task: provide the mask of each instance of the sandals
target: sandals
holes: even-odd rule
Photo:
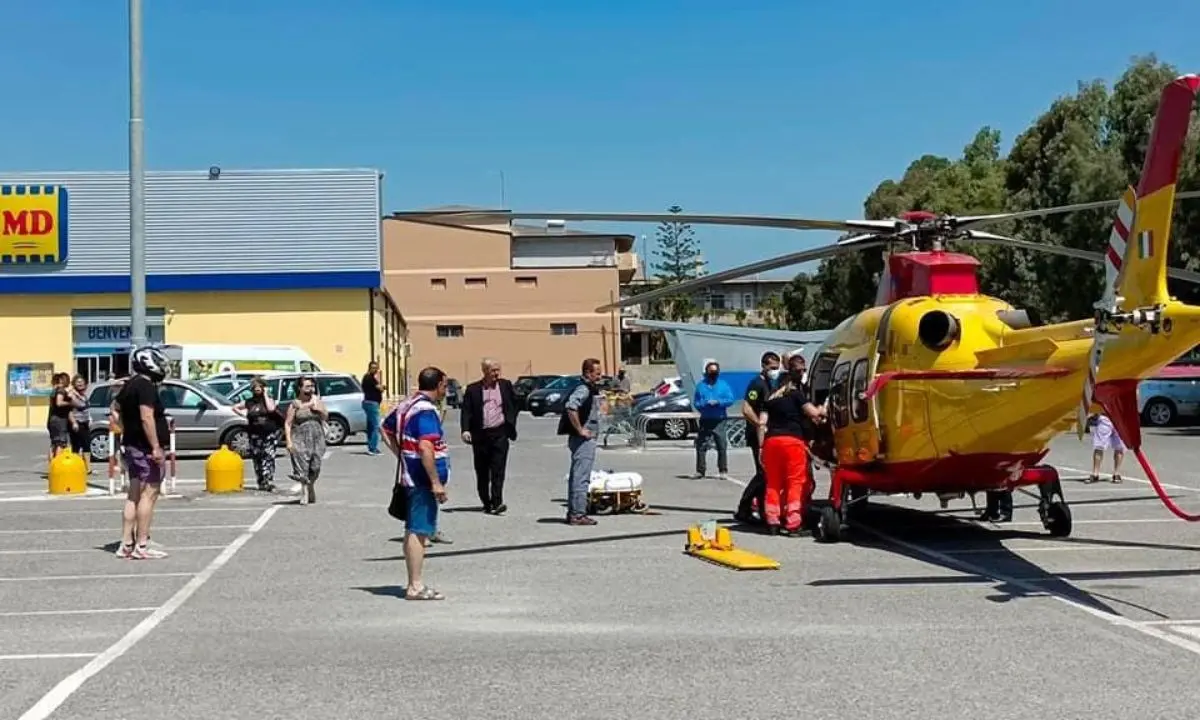
[[[405,597],[406,600],[422,601],[439,600],[444,600],[446,596],[427,586],[416,592],[406,592]]]

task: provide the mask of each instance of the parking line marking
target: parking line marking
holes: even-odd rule
[[[1189,620],[1172,620],[1169,619],[1165,620],[1139,621],[1139,624],[1145,625],[1156,626],[1190,625],[1195,625],[1200,624],[1200,620],[1193,619]]]
[[[1131,551],[1151,552],[1157,549],[1138,546],[1109,546],[1087,545],[1048,545],[1044,546],[1027,546],[996,548],[983,548],[956,550],[942,550],[948,555],[974,555],[1063,551],[1090,552]],[[1173,548],[1164,548],[1158,549],[1165,551],[1191,551],[1200,550],[1200,546],[1190,545]]]
[[[6,655],[0,655],[0,661],[13,661],[28,660],[51,659],[95,658],[97,653],[49,653],[47,654],[28,654]]]
[[[1160,484],[1164,489],[1168,489],[1187,492],[1200,493],[1200,488],[1184,486],[1160,482]],[[1083,478],[1089,477],[1091,473],[1087,470],[1083,469],[1063,466],[1057,466],[1061,469],[1081,473]],[[1122,478],[1127,481],[1131,481],[1147,485],[1152,485],[1149,481],[1145,479],[1122,474]]]
[[[1163,641],[1194,654],[1200,655],[1200,643],[1160,629],[1156,626],[1144,625],[1108,611],[1086,605],[1052,589],[1044,588],[1042,584],[1055,578],[1042,579],[1039,583],[1029,579],[1007,576],[937,550],[899,539],[866,525],[859,524],[856,529],[878,539],[930,559],[944,566],[956,569],[961,572],[1019,588],[1028,593],[1042,594],[1068,606],[1115,626],[1128,628],[1147,636]]]
[[[113,533],[113,527],[100,527],[98,528],[70,528],[64,529],[48,528],[29,530],[0,530],[0,534],[46,534],[69,533],[90,533],[94,532]],[[240,524],[224,524],[219,525],[171,526],[154,526],[154,532],[184,531],[220,529],[247,529],[248,525]]]
[[[155,507],[154,516],[157,517],[164,513],[233,512],[261,512],[262,505],[230,505],[221,507],[197,507],[193,508],[179,507]],[[116,512],[119,516],[119,511],[111,508],[106,509],[52,510],[29,510],[19,509],[4,513],[6,517],[21,516],[64,515],[82,515],[101,514],[111,516]],[[124,495],[118,499],[125,500]]]
[[[116,574],[93,574],[46,576],[0,576],[0,582],[60,581],[103,579],[120,579],[166,577],[193,577],[198,573],[186,572],[166,572],[162,573],[138,573]]]
[[[110,614],[152,612],[157,609],[156,605],[148,607],[108,608],[65,610],[51,610],[8,612],[0,612],[0,617],[31,617],[77,615]]]
[[[166,602],[114,644],[56,685],[31,708],[22,715],[18,720],[45,720],[88,680],[124,654],[178,609],[246,544],[258,532],[262,529],[281,506],[275,505],[264,510],[262,514],[246,531],[235,539],[207,566],[189,581]]]
[[[0,550],[0,556],[11,555],[35,555],[68,554],[97,553],[105,551],[92,547],[87,548],[20,550]],[[202,545],[200,546],[172,546],[171,552],[192,551],[222,550],[226,545]]]

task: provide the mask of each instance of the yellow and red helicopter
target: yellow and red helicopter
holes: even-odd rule
[[[972,217],[950,217],[915,211],[893,220],[823,221],[796,218],[716,215],[481,211],[402,212],[434,222],[472,223],[522,219],[690,223],[839,231],[854,234],[833,244],[762,261],[651,291],[597,309],[598,313],[693,291],[724,281],[855,250],[904,243],[906,250],[889,254],[876,305],[839,323],[809,362],[810,392],[817,403],[827,403],[830,421],[812,451],[831,467],[830,503],[822,508],[813,535],[820,541],[837,541],[853,507],[872,494],[937,494],[943,498],[1037,486],[1041,521],[1051,536],[1069,536],[1073,524],[1056,469],[1042,463],[1053,437],[1075,428],[1082,439],[1088,415],[1102,409],[1139,461],[1162,501],[1180,517],[1193,521],[1200,518],[1183,512],[1168,498],[1143,452],[1136,385],[1200,342],[1200,309],[1168,296],[1167,276],[1200,283],[1200,273],[1167,267],[1167,252],[1175,201],[1200,196],[1200,191],[1176,193],[1177,175],[1200,77],[1186,74],[1163,89],[1138,188],[1128,188],[1120,200]],[[979,292],[976,258],[945,250],[949,242],[986,243],[1060,254],[1105,264],[1104,290],[1091,319],[1043,325],[1031,313]],[[1035,243],[984,232],[979,227],[1003,221],[1116,206],[1116,216],[1105,253]]]

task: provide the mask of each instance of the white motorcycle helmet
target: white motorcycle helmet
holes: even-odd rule
[[[154,346],[145,346],[136,349],[131,353],[130,360],[131,369],[136,373],[145,375],[156,382],[160,382],[169,374],[170,360],[162,350]]]

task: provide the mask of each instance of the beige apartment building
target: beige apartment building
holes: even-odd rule
[[[502,363],[505,375],[577,373],[584,357],[602,358],[605,373],[614,373],[620,358],[620,313],[596,313],[594,309],[618,297],[621,283],[632,277],[636,264],[633,235],[603,234],[567,229],[560,220],[541,224],[451,225],[412,218],[418,213],[396,213],[383,219],[383,264],[385,286],[404,314],[408,331],[408,367],[413,374],[426,365],[436,365],[464,384],[478,377],[481,357],[492,356]]]

